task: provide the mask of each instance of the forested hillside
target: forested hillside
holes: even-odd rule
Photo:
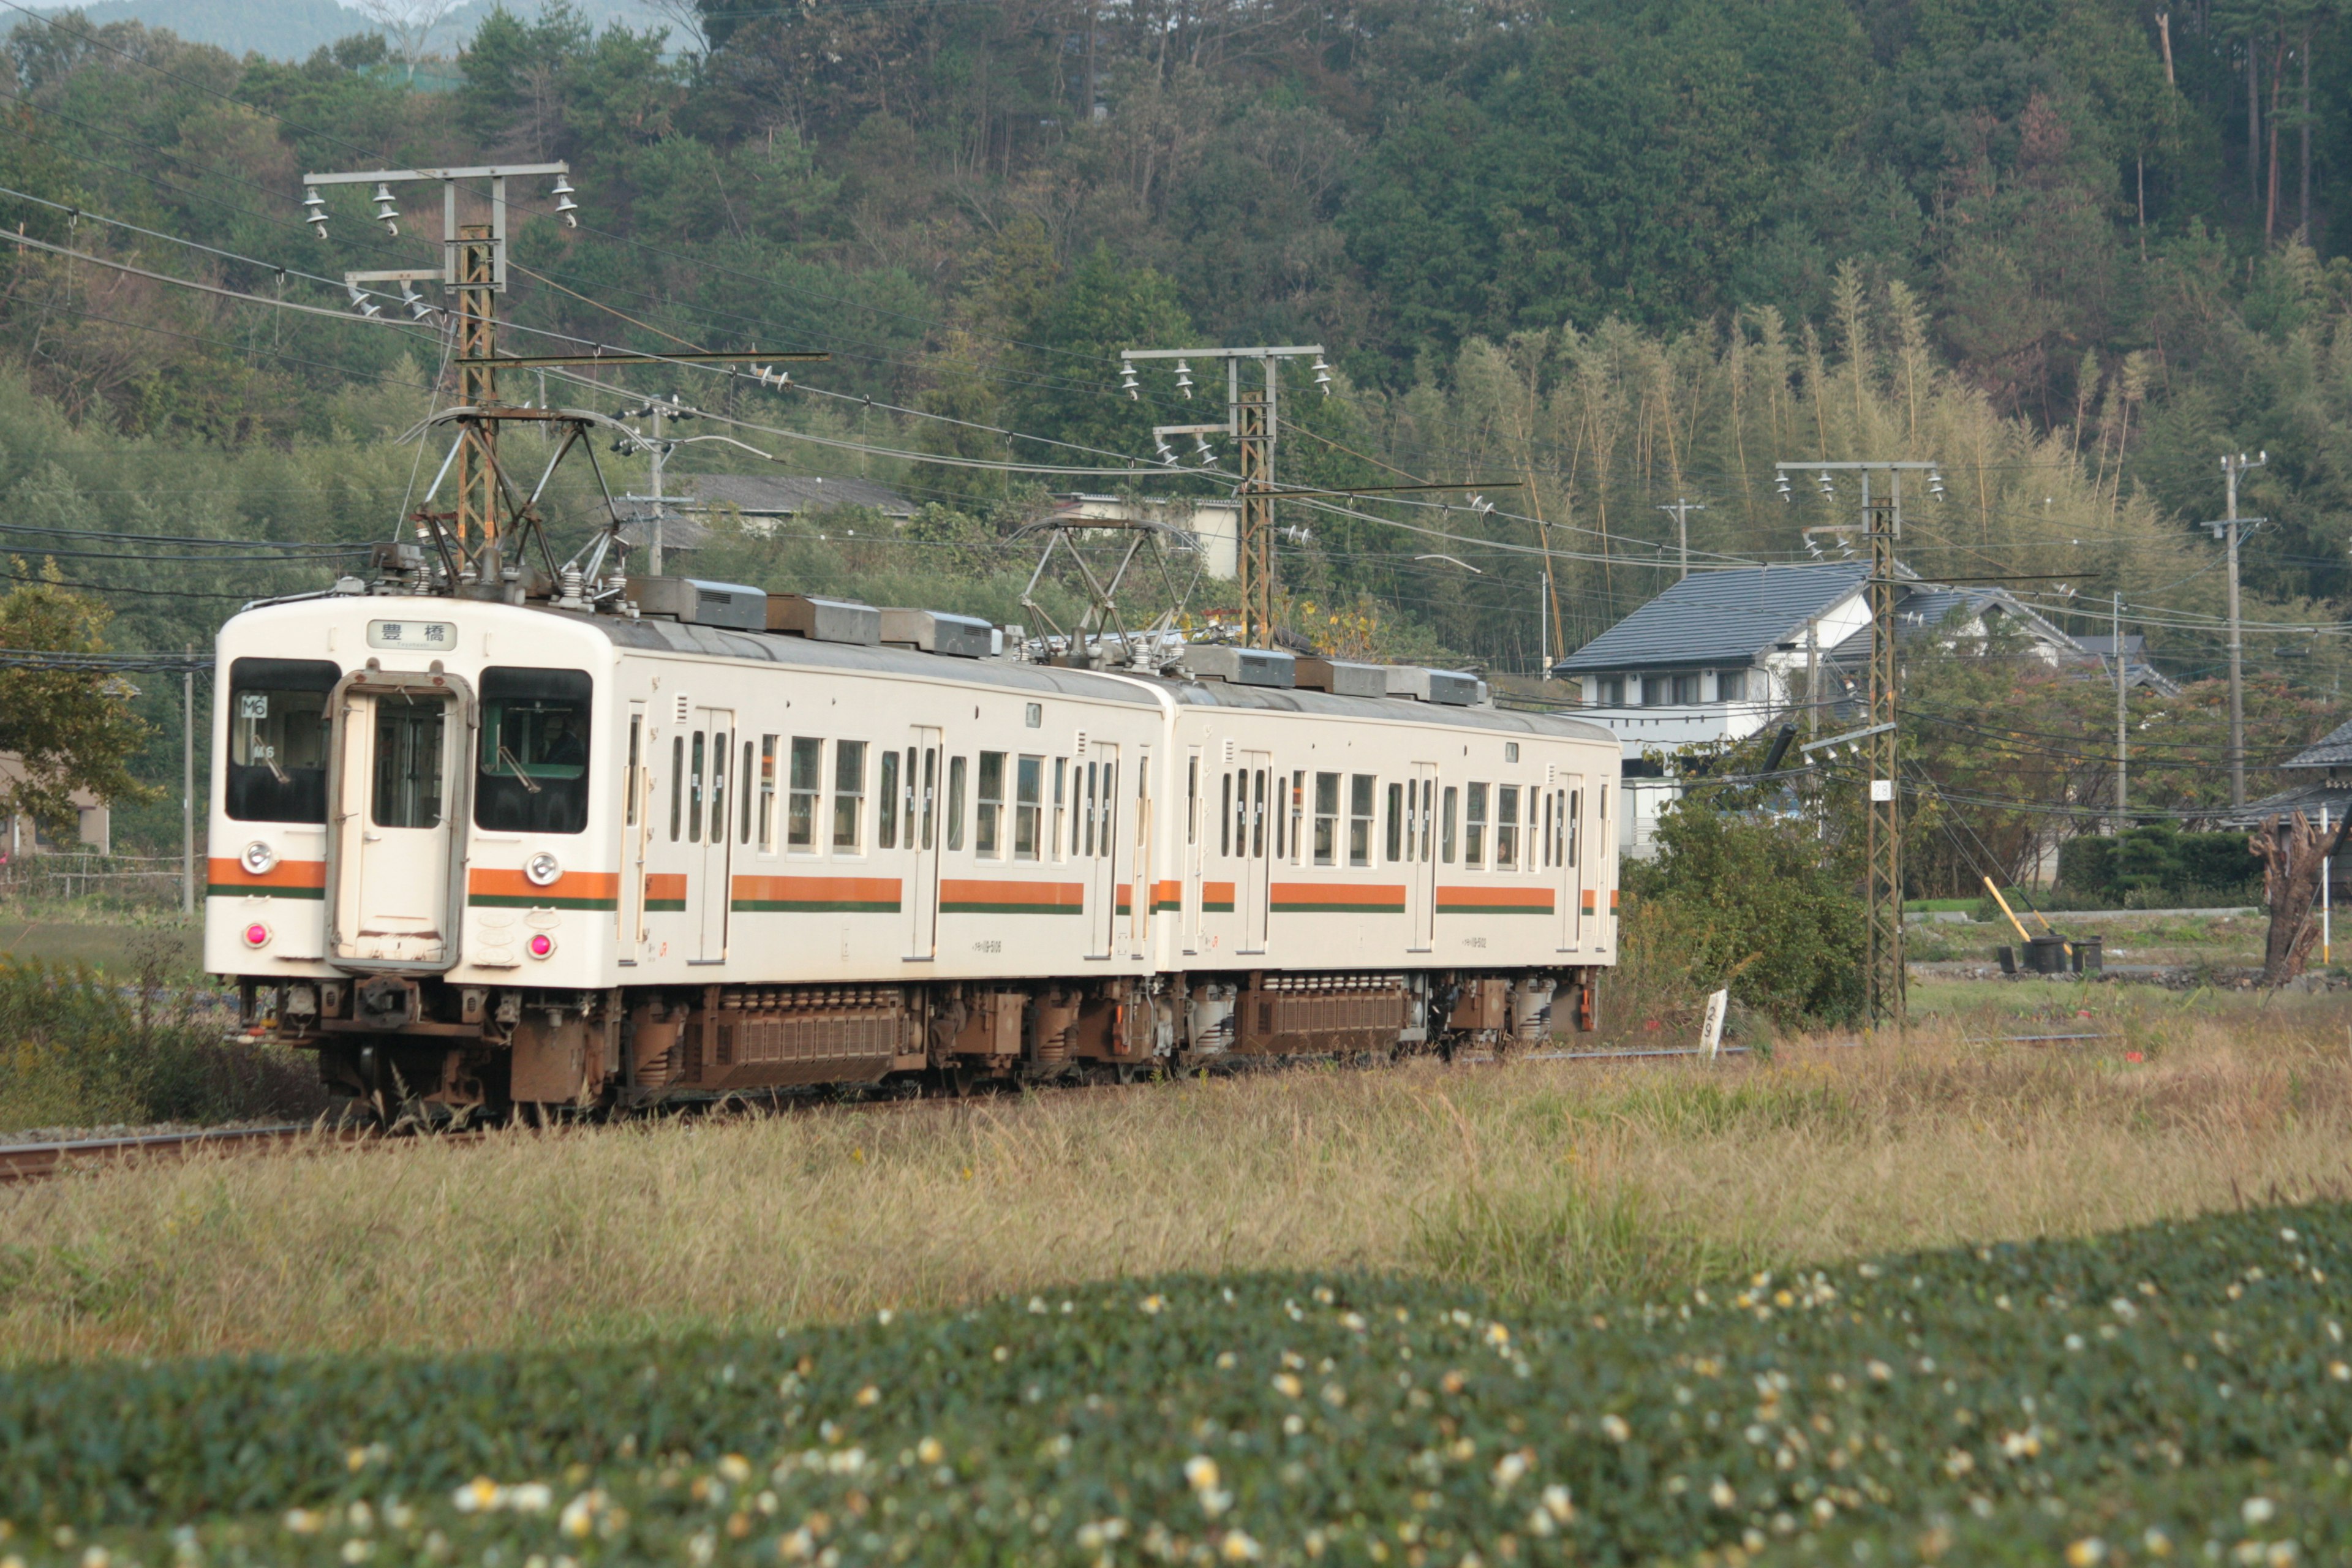
[[[1121,395],[1119,347],[1319,342],[1338,374],[1328,400],[1295,382],[1279,471],[1322,483],[1479,479],[1494,508],[1286,502],[1285,583],[1309,635],[1530,670],[1547,536],[1570,647],[1622,616],[1678,571],[1660,502],[1690,496],[1693,561],[1802,559],[1801,529],[1848,517],[1853,498],[1775,497],[1774,459],[1903,455],[1940,459],[1951,499],[1915,508],[1905,555],[1922,573],[2058,573],[2032,599],[2100,631],[2115,592],[2178,676],[2214,672],[2221,579],[2200,521],[2220,515],[2222,451],[2269,449],[2247,492],[2252,667],[2284,690],[2335,692],[2352,517],[2352,28],[2320,0],[2158,8],[2110,0],[1608,0],[1598,5],[1431,2],[677,0],[666,30],[591,26],[563,5],[490,15],[453,65],[455,90],[422,90],[358,37],[289,67],[64,13],[8,34],[0,83],[0,225],[68,251],[246,293],[344,310],[343,270],[436,261],[437,212],[411,213],[390,237],[347,186],[323,245],[299,221],[303,171],[562,157],[579,191],[575,230],[532,188],[502,310],[517,353],[567,336],[639,348],[822,348],[798,392],[697,372],[551,385],[546,395],[611,410],[673,390],[794,472],[867,474],[932,506],[902,538],[723,542],[710,561],[852,589],[878,574],[1002,614],[1013,563],[993,542],[1046,490],[1202,487],[1151,476],[1151,424],[1202,416],[1164,369]],[[118,647],[178,647],[248,594],[324,584],[327,569],[187,541],[345,542],[388,536],[427,454],[400,439],[432,405],[444,344],[387,296],[380,321],[299,314],[21,247],[0,291],[0,494],[14,573],[93,584],[115,606]],[[678,466],[758,468],[762,459],[709,442]],[[1108,473],[1056,475],[908,460],[901,453]],[[169,536],[153,547],[24,531],[39,527]],[[558,531],[584,531],[597,510],[576,487],[558,507]],[[2305,715],[2255,746],[2298,743]]]

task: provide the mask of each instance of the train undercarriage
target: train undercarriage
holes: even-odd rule
[[[562,1114],[835,1088],[878,1092],[948,1091],[1198,1071],[1290,1058],[1375,1058],[1527,1048],[1553,1034],[1594,1028],[1596,968],[1515,972],[1213,973],[1015,983],[998,981],[859,985],[722,985],[570,990],[464,985],[392,974],[288,983],[243,982],[241,1013],[246,1036],[317,1051],[322,1080],[363,1116],[429,1121]]]

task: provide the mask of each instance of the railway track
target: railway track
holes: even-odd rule
[[[311,1139],[350,1142],[373,1134],[362,1130],[323,1129],[308,1122],[267,1127],[133,1134],[116,1137],[0,1145],[0,1185],[47,1179],[70,1167],[129,1160],[184,1158],[202,1152],[261,1150]]]

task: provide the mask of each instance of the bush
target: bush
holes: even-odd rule
[[[2261,867],[2249,853],[2247,835],[2242,832],[2187,833],[2162,823],[2136,827],[2118,837],[2083,837],[2061,845],[2057,891],[2076,900],[2074,907],[2126,908],[2197,907],[2263,901]]]
[[[223,1038],[224,1023],[234,1015],[209,1005],[205,994],[165,987],[159,981],[164,944],[155,943],[142,962],[141,984],[125,987],[79,965],[69,969],[0,958],[0,1127],[80,1127],[125,1122],[214,1122],[258,1119],[306,1120],[326,1108],[312,1064],[283,1048],[232,1043]]]
[[[1735,1000],[1786,1026],[1847,1024],[1861,1009],[1864,915],[1847,878],[1826,860],[1822,844],[1799,824],[1717,811],[1697,795],[1685,796],[1659,820],[1656,859],[1626,865],[1622,876],[1633,907],[1621,941],[1621,960],[1637,973],[1670,971],[1696,995],[1727,987]]]
[[[2112,1500],[2121,1518],[2160,1509],[2176,1542],[2298,1541],[2298,1552],[2209,1552],[2196,1562],[2341,1562],[2343,1480],[2326,1469],[2352,1436],[2352,1371],[2339,1340],[2352,1298],[2352,1208],[2326,1205],[2234,1213],[2098,1237],[1926,1253],[1673,1292],[1538,1303],[1507,1311],[1458,1286],[1362,1277],[1237,1276],[1107,1283],[970,1310],[816,1330],[499,1355],[117,1363],[0,1373],[0,1551],[34,1563],[1643,1563],[1786,1549],[1796,1562],[1933,1561],[1954,1520],[2002,1521],[2036,1539]],[[1473,1251],[1566,1229],[1630,1250],[1645,1218],[1603,1201],[1546,1212],[1453,1215],[1440,1228]],[[2047,1552],[1953,1552],[1949,1562],[2055,1562]],[[2293,1500],[2300,1511],[2245,1508],[2252,1495]]]

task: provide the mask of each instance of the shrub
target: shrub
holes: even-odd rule
[[[223,1037],[224,1013],[203,993],[160,984],[161,944],[142,962],[141,984],[124,987],[90,970],[0,959],[0,1126],[84,1126],[124,1122],[306,1119],[325,1109],[324,1094],[308,1060],[282,1048],[233,1043]]]

